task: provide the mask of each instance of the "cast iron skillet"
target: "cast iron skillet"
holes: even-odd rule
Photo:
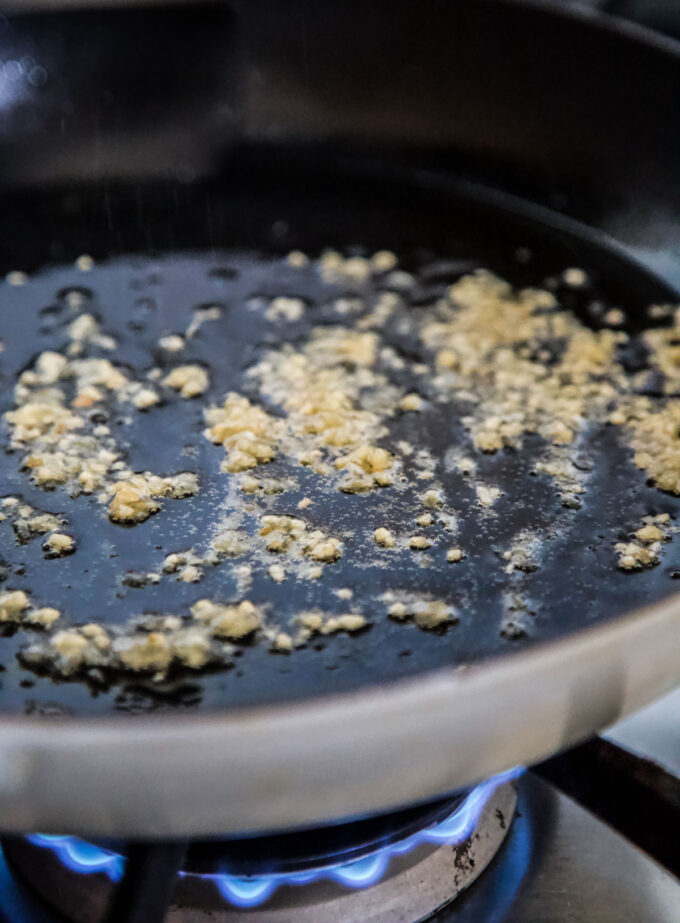
[[[25,330],[25,354],[7,358],[6,376],[43,347],[40,314],[76,277],[76,270],[54,268],[85,252],[105,261],[95,294],[112,327],[125,322],[142,285],[160,286],[169,316],[186,308],[180,252],[199,252],[204,268],[190,280],[205,301],[219,284],[224,300],[240,298],[237,249],[276,253],[346,244],[394,248],[415,266],[424,254],[454,255],[468,265],[489,265],[519,284],[534,283],[569,264],[587,268],[603,296],[635,317],[646,304],[673,299],[680,284],[680,125],[677,111],[680,65],[677,46],[615,21],[532,4],[470,0],[426,4],[261,2],[214,7],[18,14],[3,26],[3,86],[0,271],[19,268],[36,274],[26,287],[4,292],[6,332]],[[595,495],[559,556],[541,577],[544,608],[525,638],[514,644],[501,637],[483,573],[465,591],[476,596],[474,614],[442,638],[388,623],[284,663],[259,648],[246,651],[243,668],[191,681],[174,698],[154,697],[146,686],[97,692],[32,676],[12,661],[20,637],[3,639],[0,800],[5,828],[142,836],[200,835],[273,829],[376,811],[432,798],[519,763],[530,763],[591,733],[661,693],[680,679],[679,613],[672,578],[678,552],[671,548],[662,567],[628,579],[592,552],[594,539],[619,523],[621,509],[677,513],[678,501],[644,485],[630,489],[631,460],[621,445],[602,437]],[[84,554],[69,559],[68,591],[75,611],[96,601],[114,621],[135,606],[134,591],[115,596],[97,551],[110,524],[104,522]],[[152,539],[161,546],[183,522],[139,526],[131,554],[143,560]],[[121,290],[117,259],[131,255],[128,292]],[[25,550],[10,549],[8,567],[32,569]],[[345,570],[337,584],[390,577]],[[528,475],[501,458],[495,474],[512,479]],[[547,501],[529,480],[531,516]],[[239,352],[239,329],[222,331],[233,355]],[[535,254],[530,266],[513,260],[518,246]],[[182,603],[175,583],[158,605]],[[480,562],[492,572],[495,560],[480,549]],[[215,394],[228,385],[227,362]],[[15,466],[4,461],[1,468],[9,482]]]

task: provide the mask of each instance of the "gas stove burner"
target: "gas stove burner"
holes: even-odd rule
[[[431,805],[364,820],[332,825],[316,830],[191,844],[166,918],[167,923],[233,923],[242,919],[254,923],[284,923],[293,919],[302,923],[370,921],[376,923],[423,921],[457,896],[483,872],[503,842],[515,809],[516,797],[514,781],[519,771],[510,771],[485,782],[469,792]],[[67,836],[33,835],[6,839],[3,843],[7,856],[27,882],[53,906],[75,923],[98,923],[103,920],[113,892],[124,873],[125,859],[120,851]]]

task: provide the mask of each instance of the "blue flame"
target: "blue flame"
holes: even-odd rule
[[[399,842],[382,847],[373,854],[352,862],[317,869],[303,873],[286,873],[244,878],[225,874],[210,876],[223,896],[234,905],[241,908],[251,908],[264,902],[282,885],[305,885],[321,880],[331,880],[351,889],[364,889],[376,884],[384,875],[389,865],[391,856],[407,854],[423,843],[457,845],[467,840],[474,830],[489,799],[499,786],[518,777],[523,770],[515,768],[482,783],[473,790],[448,818]]]
[[[518,777],[523,770],[515,768],[482,783],[473,790],[448,818],[399,842],[381,847],[375,852],[360,859],[301,872],[274,873],[262,876],[240,877],[227,874],[214,874],[201,876],[214,882],[221,895],[234,906],[241,908],[253,908],[265,902],[283,885],[306,885],[322,880],[330,880],[350,889],[364,889],[377,883],[386,874],[392,856],[407,854],[423,843],[457,845],[467,840],[474,830],[488,801],[499,786]],[[74,837],[36,834],[26,838],[31,844],[53,850],[64,865],[78,873],[105,873],[114,884],[122,878],[125,857]]]
[[[124,858],[116,853],[104,849],[72,836],[33,834],[26,837],[27,841],[37,846],[50,848],[58,856],[62,863],[72,870],[82,874],[105,873],[113,883],[117,882],[122,878],[124,867]]]

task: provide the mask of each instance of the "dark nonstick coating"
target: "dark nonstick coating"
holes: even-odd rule
[[[161,334],[185,329],[193,308],[210,302],[224,305],[223,317],[204,328],[181,358],[208,361],[212,372],[211,401],[240,386],[239,373],[276,334],[256,329],[240,306],[249,295],[299,294],[314,304],[327,296],[313,277],[282,271],[278,258],[295,246],[316,254],[326,246],[394,249],[413,271],[436,256],[455,260],[441,279],[417,286],[414,308],[436,295],[436,288],[473,266],[487,266],[519,285],[536,284],[569,265],[583,266],[594,278],[592,295],[626,310],[633,331],[642,306],[671,298],[668,288],[600,241],[535,221],[471,196],[467,187],[433,185],[422,178],[376,179],[279,169],[237,171],[229,184],[81,188],[5,197],[0,220],[0,273],[17,268],[35,272],[26,286],[2,289],[4,353],[0,354],[1,412],[11,407],[11,382],[40,350],[64,347],[62,290],[83,285],[92,291],[92,309],[121,343],[115,359],[141,369],[148,367],[149,350]],[[287,657],[272,654],[264,644],[245,647],[232,669],[180,678],[160,694],[151,683],[123,681],[106,690],[39,677],[18,665],[14,654],[26,640],[25,631],[0,639],[0,698],[4,712],[96,714],[182,707],[210,709],[291,701],[355,689],[517,651],[615,617],[677,591],[680,556],[674,540],[657,568],[631,575],[616,570],[613,546],[649,512],[677,515],[680,500],[647,486],[613,427],[595,430],[587,442],[596,466],[581,510],[564,510],[549,480],[531,474],[530,452],[506,452],[478,459],[481,478],[508,489],[493,519],[482,520],[474,510],[472,489],[458,473],[441,475],[451,506],[466,510],[459,540],[469,555],[462,565],[420,567],[409,551],[365,567],[361,552],[377,516],[388,509],[391,523],[407,525],[415,511],[390,500],[390,491],[346,497],[309,508],[310,523],[346,533],[346,555],[316,582],[289,580],[280,586],[257,574],[247,596],[285,616],[315,605],[336,613],[346,609],[331,590],[351,586],[356,608],[373,617],[372,628],[358,636],[325,639]],[[19,546],[2,539],[6,586],[30,589],[39,603],[59,605],[75,623],[97,618],[118,623],[143,610],[181,612],[202,595],[226,599],[239,597],[228,566],[208,571],[198,586],[166,579],[156,587],[136,588],[121,584],[124,572],[156,569],[165,554],[193,545],[215,524],[216,510],[226,497],[230,478],[218,471],[222,453],[203,438],[199,405],[177,399],[121,428],[133,469],[170,473],[190,467],[206,487],[191,501],[167,502],[159,515],[127,530],[108,521],[96,500],[32,488],[11,454],[0,455],[1,494],[16,494],[40,509],[66,513],[80,542],[77,555],[45,562],[38,541]],[[505,578],[499,548],[523,527],[539,531],[557,522],[541,568],[522,583],[536,613],[525,623],[526,636],[512,640],[501,636],[500,594]],[[368,610],[379,592],[396,586],[443,596],[458,604],[461,621],[443,634],[427,633]],[[408,439],[440,456],[463,432],[448,410],[401,417],[392,426],[389,439]],[[315,475],[297,470],[301,490],[273,502],[272,511],[293,513],[300,497],[319,495]],[[70,262],[84,251],[103,261],[91,275],[78,272]],[[515,259],[519,246],[534,253],[529,264]],[[287,474],[284,462],[275,461],[266,473]],[[322,307],[308,310],[315,322],[323,322]]]

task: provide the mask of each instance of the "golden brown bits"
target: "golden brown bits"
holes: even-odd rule
[[[259,534],[267,539],[266,546],[269,551],[286,551],[294,541],[299,541],[306,529],[305,521],[297,518],[283,515],[264,515],[262,519],[262,524]]]
[[[111,489],[113,495],[109,503],[108,512],[111,521],[127,523],[137,523],[145,520],[160,509],[160,504],[152,495],[148,485],[144,478],[140,476],[131,480],[118,482],[113,485]]]
[[[278,632],[274,638],[272,648],[279,653],[290,653],[293,649],[293,639],[288,633],[282,632]]]
[[[371,273],[372,269],[370,261],[362,257],[353,257],[345,258],[335,251],[326,251],[319,260],[319,268],[323,279],[328,282],[350,281],[356,283],[366,282]]]
[[[342,544],[339,539],[330,537],[320,530],[307,531],[307,525],[303,520],[284,515],[264,515],[262,519],[262,526],[259,534],[265,538],[265,546],[268,551],[281,553],[295,550],[316,561],[326,563],[335,561],[342,556]]]
[[[680,428],[680,404],[674,400],[658,412],[649,412],[640,416],[636,415],[629,422],[631,443],[635,451],[634,461],[637,466],[642,469],[654,480],[658,487],[676,494],[680,494],[680,439],[678,435]]]
[[[232,392],[227,395],[222,407],[212,407],[205,411],[205,419],[209,426],[205,434],[212,442],[224,445],[227,455],[222,467],[226,472],[237,472],[249,469],[270,461],[274,458],[277,435],[281,424],[259,407],[253,404],[246,398]]]
[[[646,525],[636,531],[635,536],[641,541],[647,543],[658,541],[660,541],[665,537],[661,530],[656,526],[652,525]]]
[[[443,498],[441,492],[434,489],[426,491],[422,496],[421,499],[425,507],[431,509],[440,508],[443,504]]]
[[[383,486],[388,486],[393,482],[389,472],[394,460],[390,452],[385,449],[363,443],[351,452],[336,459],[334,465],[336,469],[347,471],[347,477],[341,484],[342,492],[355,493],[371,489],[374,485]]]
[[[396,543],[395,537],[391,531],[385,527],[379,527],[374,530],[374,539],[376,543],[386,548],[393,548]]]
[[[571,443],[574,438],[574,434],[573,430],[561,421],[558,420],[547,426],[544,431],[546,438],[556,445],[562,445]]]
[[[90,645],[88,639],[76,630],[70,629],[57,632],[52,638],[50,642],[58,657],[60,670],[67,675],[77,670],[85,663],[87,651]]]
[[[245,534],[233,529],[223,529],[211,540],[211,546],[217,554],[227,557],[237,557],[244,553],[247,547],[246,538]]]
[[[670,522],[670,516],[666,514],[644,516],[643,525],[637,529],[631,541],[616,543],[615,548],[618,555],[618,566],[625,570],[636,570],[648,567],[652,567],[659,563],[662,551],[662,543],[670,540],[671,532],[675,531]]]
[[[604,319],[607,324],[611,326],[621,326],[625,321],[625,314],[620,308],[612,308],[606,312]]]
[[[351,633],[359,631],[366,627],[368,623],[366,619],[363,615],[356,613],[350,613],[341,615],[329,617],[324,623],[320,630],[324,634],[332,634],[341,631]]]
[[[157,393],[152,388],[142,388],[135,392],[132,398],[133,405],[138,409],[144,411],[159,403],[160,399]]]
[[[182,582],[189,583],[196,583],[202,578],[202,570],[197,565],[189,564],[183,567],[182,567],[179,573],[179,578]]]
[[[397,257],[392,251],[386,250],[381,250],[374,253],[370,260],[372,271],[378,273],[389,272],[396,268],[397,264]]]
[[[169,497],[175,499],[181,499],[194,495],[198,490],[198,482],[195,474],[191,472],[183,472],[167,477],[162,477],[148,473],[142,474],[134,474],[127,479],[116,482],[110,486],[109,518],[114,522],[135,523],[141,522],[160,509],[159,497]]]
[[[482,429],[473,436],[473,445],[482,452],[489,453],[493,453],[503,448],[504,442],[502,434],[498,431],[487,429]]]
[[[115,652],[124,666],[133,671],[153,672],[166,673],[171,663],[173,656],[172,645],[167,636],[161,632],[153,631],[146,634],[141,634],[134,636],[119,638],[114,641],[113,646]]]
[[[435,361],[437,368],[443,371],[452,371],[458,368],[459,362],[458,356],[456,354],[452,349],[442,349],[437,352]]]
[[[44,534],[48,532],[57,531],[60,525],[59,517],[50,514],[44,513],[31,516],[28,520],[27,525],[32,532],[39,534]]]
[[[484,508],[490,508],[501,494],[501,490],[496,487],[491,487],[481,484],[476,486],[475,490],[479,504]]]
[[[22,271],[14,270],[7,273],[5,280],[10,286],[19,287],[25,285],[28,280],[28,275]]]
[[[273,564],[268,568],[268,572],[270,576],[275,582],[279,583],[283,582],[286,578],[286,572],[284,568],[279,564]]]
[[[259,611],[250,601],[246,600],[236,604],[220,604],[208,599],[200,599],[190,608],[194,617],[208,628],[215,636],[237,640],[245,638],[254,633],[261,626],[261,615]]]
[[[342,554],[342,546],[339,540],[335,538],[327,538],[315,543],[306,549],[305,552],[311,559],[321,562],[332,562],[338,560]]]
[[[176,367],[163,379],[163,384],[175,390],[179,391],[182,397],[189,399],[202,394],[209,388],[209,379],[207,371],[201,366],[196,364],[189,364]]]
[[[75,261],[75,265],[78,270],[82,272],[88,272],[93,270],[95,265],[94,259],[89,254],[81,254]]]
[[[303,316],[305,307],[304,302],[299,298],[282,296],[278,296],[271,301],[269,306],[265,312],[265,316],[272,321],[282,320],[290,322],[294,322],[299,320]]]
[[[659,556],[657,552],[653,547],[643,546],[635,542],[630,542],[626,543],[617,543],[615,547],[618,554],[618,565],[621,569],[628,570],[639,569],[647,567],[651,567],[659,563]]]
[[[322,614],[315,612],[309,612],[307,613],[301,613],[297,618],[298,623],[305,628],[312,632],[320,631],[323,624],[323,618]]]
[[[289,253],[286,259],[287,259],[288,264],[296,268],[303,268],[309,264],[309,257],[303,251],[295,250]]]
[[[67,555],[73,553],[76,548],[76,543],[73,537],[64,533],[56,532],[48,536],[43,546],[49,557],[57,557]]]
[[[95,623],[89,623],[82,627],[81,632],[83,636],[93,643],[96,648],[100,650],[105,650],[109,648],[111,643],[108,635],[103,627]]]
[[[562,279],[565,284],[573,288],[583,288],[588,282],[588,277],[586,273],[583,269],[572,267],[564,270],[562,274]]]
[[[201,669],[211,660],[211,644],[209,634],[201,627],[195,625],[175,631],[170,637],[170,641],[174,655],[180,663],[192,669]]]
[[[15,591],[5,591],[0,594],[0,622],[12,622],[20,620],[23,614],[29,608],[29,600],[27,594],[21,590]]]
[[[77,409],[86,409],[103,400],[104,396],[100,389],[92,385],[83,387],[78,393],[71,403],[71,406]]]
[[[60,613],[58,609],[51,607],[42,607],[29,611],[26,615],[25,620],[28,624],[38,626],[47,629],[51,628],[54,623],[60,618]]]
[[[400,621],[411,618],[419,628],[431,630],[456,621],[456,617],[454,608],[442,600],[412,597],[402,602],[393,603],[388,609],[388,613],[391,618]]]
[[[172,353],[181,351],[184,348],[185,344],[184,338],[178,334],[170,334],[160,338],[158,342],[159,347],[165,351]]]
[[[68,365],[68,361],[66,357],[60,353],[51,351],[45,351],[38,356],[34,366],[34,372],[38,383],[45,385],[55,384],[65,371]]]
[[[420,411],[423,406],[422,398],[416,393],[409,393],[403,397],[399,404],[399,409],[405,412],[414,411]]]
[[[13,442],[17,447],[34,442],[44,436],[50,443],[56,443],[58,439],[69,431],[81,427],[82,423],[81,419],[62,405],[55,395],[50,395],[44,400],[37,399],[24,404],[17,409],[9,412],[5,416],[8,422],[14,427],[13,436]]]

